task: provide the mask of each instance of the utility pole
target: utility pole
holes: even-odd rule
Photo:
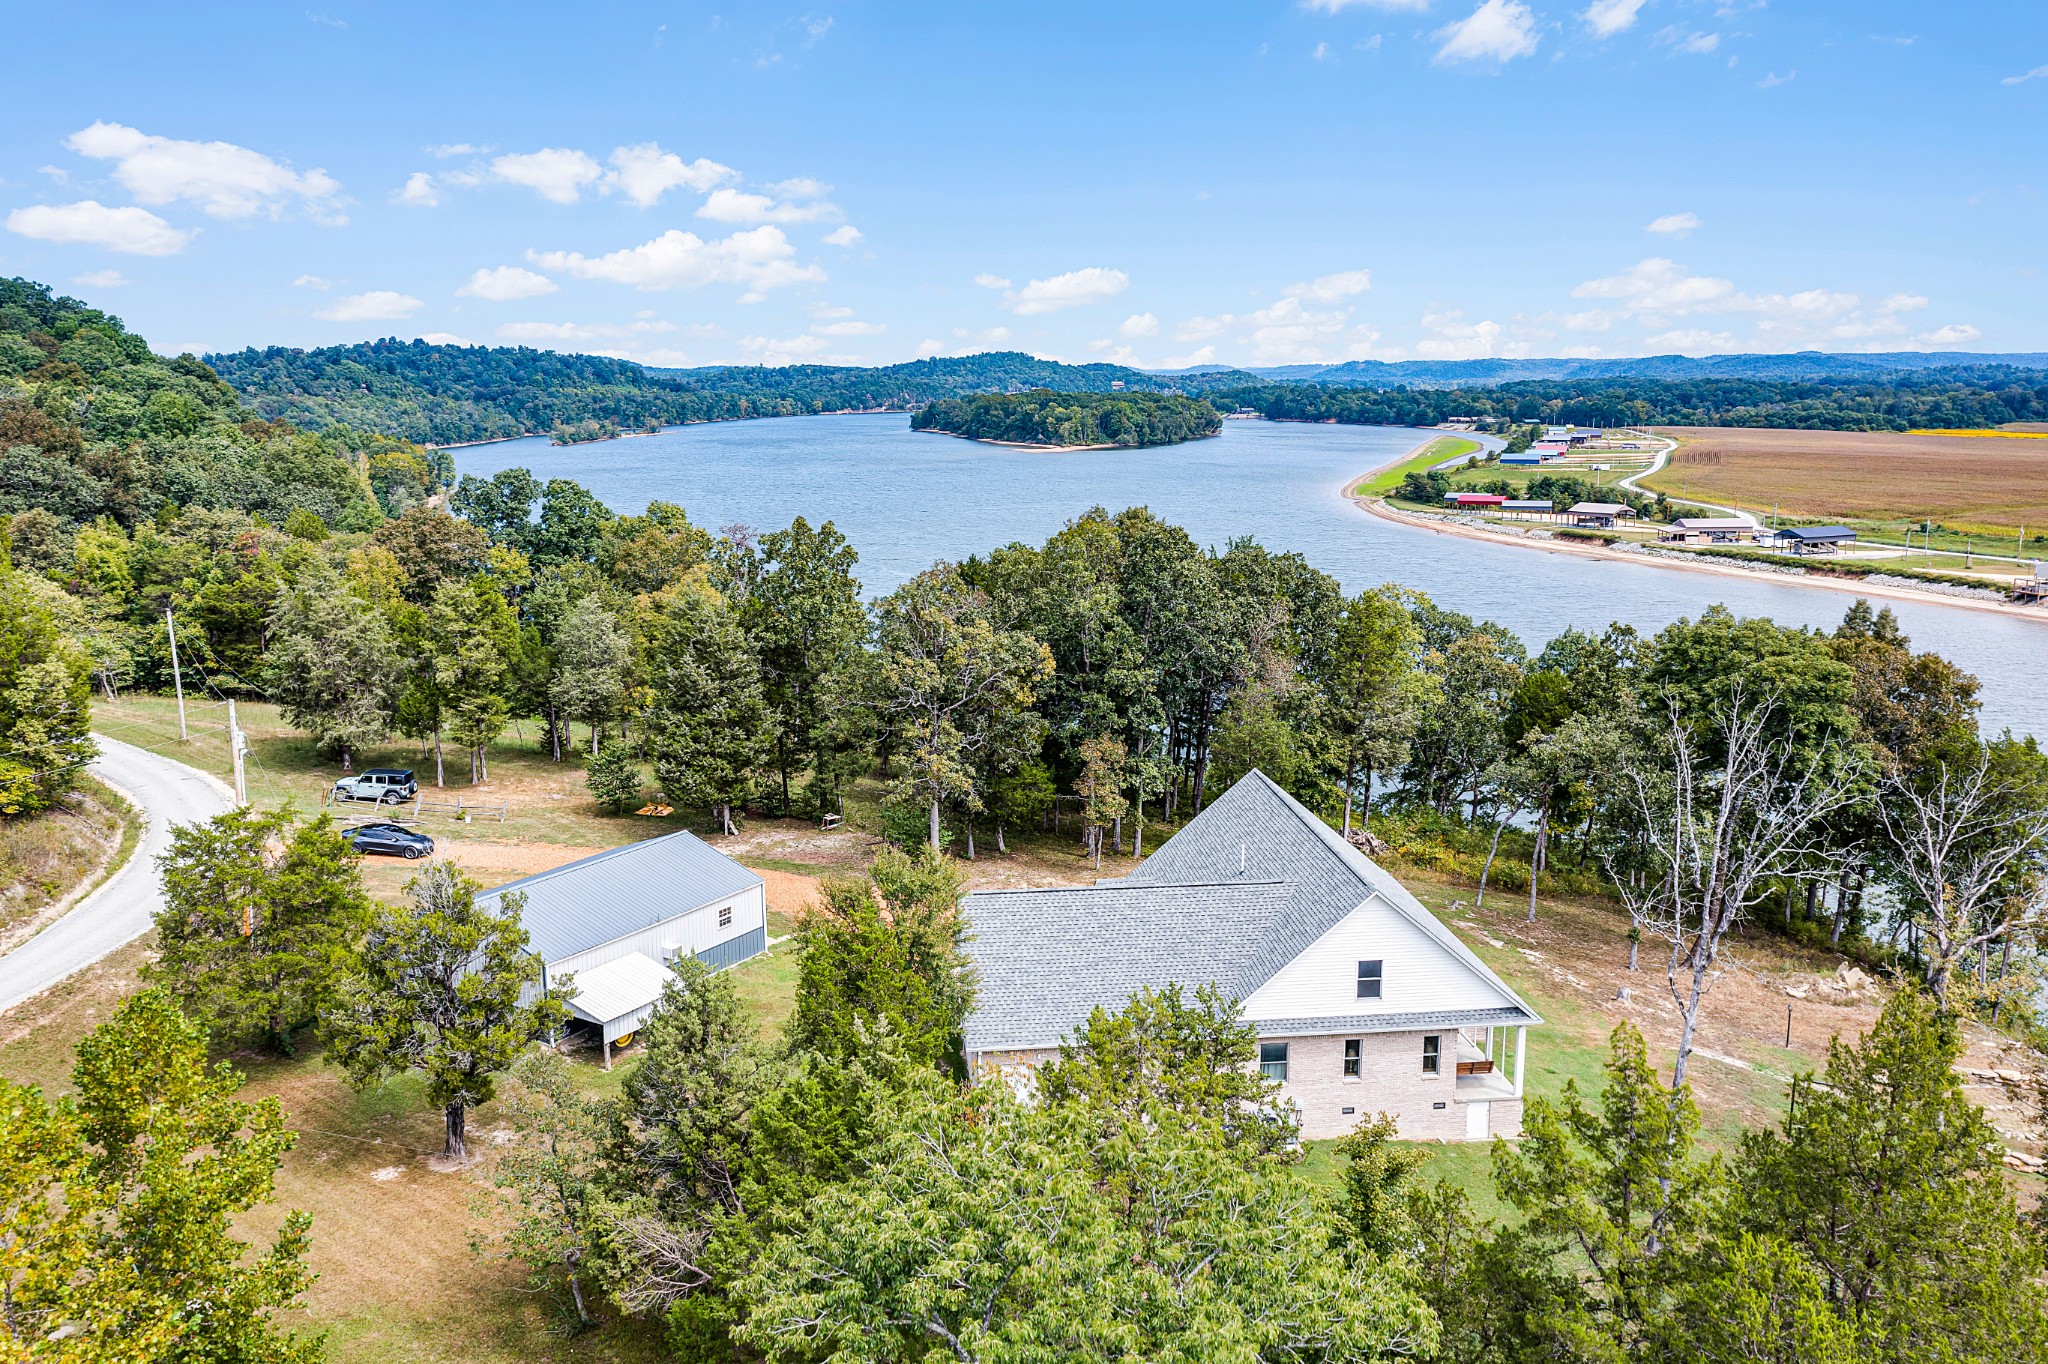
[[[167,629],[174,675],[174,688],[177,696],[180,736],[180,741],[185,742],[189,740],[186,717],[186,712],[182,690],[182,682],[172,609],[167,605],[165,609]]]
[[[248,803],[245,775],[245,736],[238,723],[235,701],[230,698],[227,703],[229,736],[232,757],[233,779],[237,807],[246,807]]]

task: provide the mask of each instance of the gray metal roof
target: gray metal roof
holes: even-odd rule
[[[688,832],[683,831],[608,850],[552,870],[532,875],[478,895],[479,903],[494,903],[515,891],[527,897],[520,917],[529,937],[529,949],[549,963],[646,929],[763,883],[762,878]]]
[[[1512,1004],[1505,1015],[1471,1022],[1540,1023],[1526,1003],[1396,880],[1256,769],[1219,796],[1126,878],[1069,890],[982,892],[967,897],[966,911],[978,939],[972,949],[981,978],[980,1004],[967,1029],[969,1050],[1046,1046],[1071,1031],[1096,1003],[1114,1009],[1141,985],[1213,983],[1242,1000],[1375,894]],[[1461,1026],[1447,1013],[1422,1015],[1420,1026]],[[1249,900],[1231,895],[1257,891]]]
[[[666,986],[678,979],[665,966],[642,953],[635,952],[573,973],[574,994],[566,1000],[572,1012],[587,1021],[602,1025],[625,1017],[659,1001]]]
[[[1286,912],[1292,888],[1282,883],[1233,880],[1230,884],[1142,885],[1120,880],[1087,887],[975,892],[962,905],[974,938],[970,947],[979,978],[977,1006],[965,1029],[968,1051],[1047,1047],[1072,1034],[1097,1005],[1116,1012],[1142,987],[1160,988],[1176,982],[1189,990],[1212,982],[1234,997],[1248,961],[1256,957],[1275,920]]]
[[[1781,537],[1805,541],[1815,541],[1856,539],[1856,532],[1851,528],[1839,525],[1785,528],[1777,532]]]
[[[1536,1021],[1524,1010],[1511,1007],[1492,1008],[1271,1019],[1258,1019],[1260,1036],[1274,1037],[1342,1034],[1354,1036],[1367,1033],[1418,1031],[1431,1028],[1444,1029],[1501,1025],[1518,1026]]]

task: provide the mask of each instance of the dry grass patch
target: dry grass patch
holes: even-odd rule
[[[132,850],[142,833],[142,818],[115,791],[88,777],[49,811],[26,818],[0,819],[0,953],[12,948],[68,909],[102,882]]]
[[[1681,442],[1670,464],[1643,484],[1680,500],[1705,499],[1767,513],[1775,506],[1789,516],[1918,523],[1927,517],[1955,528],[2012,535],[2021,524],[2048,529],[2048,444],[2027,440],[1989,440],[1955,436],[1735,428],[1656,428]]]

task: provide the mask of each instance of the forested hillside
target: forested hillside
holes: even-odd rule
[[[654,370],[623,360],[518,348],[464,347],[389,340],[308,351],[277,347],[209,357],[209,363],[262,414],[317,429],[337,424],[441,444],[514,436],[594,420],[630,429],[648,425],[870,409],[907,409],[944,396],[1045,387],[1106,393],[1119,384],[1140,390],[1170,386],[1136,370],[1105,364],[1071,366],[1012,352],[924,360],[874,369],[813,365]]]
[[[1066,447],[1110,446],[1131,447],[1169,444],[1216,434],[1222,425],[1216,409],[1209,403],[1179,395],[1062,393],[1041,389],[1022,394],[980,394],[961,399],[937,399],[913,415],[912,429],[936,431],[983,440]]]
[[[1454,416],[1577,424],[1599,427],[1652,424],[1889,431],[1929,428],[1970,429],[2048,418],[2048,373],[2011,366],[1986,365],[1924,371],[1881,379],[1768,380],[1747,378],[1538,380],[1468,388],[1359,388],[1314,384],[1204,385],[1207,396],[1218,405],[1250,408],[1275,419],[1428,426]]]

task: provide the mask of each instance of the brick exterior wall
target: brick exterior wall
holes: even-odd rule
[[[1288,1079],[1280,1086],[1280,1098],[1293,1101],[1300,1111],[1303,1139],[1335,1139],[1349,1134],[1360,1123],[1383,1111],[1394,1117],[1403,1140],[1467,1141],[1468,1106],[1456,1100],[1456,1030],[1439,1033],[1380,1033],[1361,1036],[1361,1076],[1354,1080],[1343,1075],[1343,1036],[1264,1037],[1260,1040],[1289,1044]],[[1040,1063],[1058,1057],[1057,1048],[980,1053],[980,1063],[997,1065],[1015,1085]],[[1487,1136],[1520,1136],[1522,1099],[1492,1099]],[[1423,1037],[1441,1036],[1440,1073],[1423,1073]]]

